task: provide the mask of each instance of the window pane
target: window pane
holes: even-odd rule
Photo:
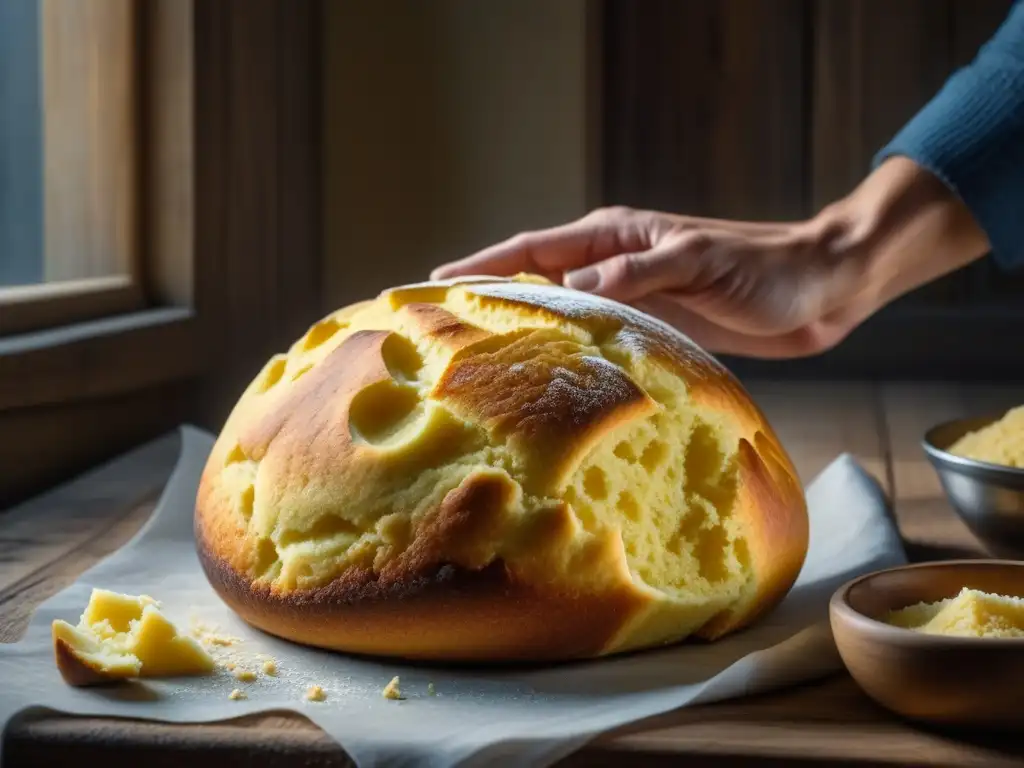
[[[0,0],[0,287],[131,274],[136,246],[136,145],[134,48],[131,0]]]
[[[0,5],[0,286],[36,283],[43,279],[42,121],[41,116],[41,68],[38,0],[1,0]]]

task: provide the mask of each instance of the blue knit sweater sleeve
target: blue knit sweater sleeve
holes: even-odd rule
[[[961,198],[990,240],[993,258],[1004,268],[1024,268],[1024,1],[1016,0],[1007,18],[993,37],[980,50],[972,63],[954,73],[939,92],[875,157],[874,165],[893,155],[907,156],[936,175]]]

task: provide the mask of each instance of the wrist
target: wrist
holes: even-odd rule
[[[898,297],[982,257],[989,249],[987,238],[968,210],[952,191],[933,174],[906,158],[894,157],[882,164],[849,195],[821,212],[823,231],[832,233],[833,247],[852,259],[856,267],[856,294],[870,305],[869,312],[875,311]]]

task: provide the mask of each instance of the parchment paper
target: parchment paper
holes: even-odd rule
[[[712,645],[691,645],[580,665],[525,671],[462,671],[372,662],[308,649],[274,639],[242,623],[221,603],[203,577],[193,548],[192,513],[199,476],[213,439],[208,433],[183,426],[181,458],[153,516],[133,540],[38,608],[21,643],[0,646],[0,727],[24,708],[40,707],[71,714],[123,716],[173,722],[208,722],[266,710],[290,709],[306,715],[339,742],[359,766],[541,766],[551,764],[607,729],[686,705],[739,697],[814,679],[836,671],[841,666],[827,622],[827,601],[838,585],[860,573],[905,562],[905,556],[879,487],[847,454],[839,457],[807,487],[812,530],[809,554],[797,584],[779,608],[752,629]],[[216,677],[127,683],[110,688],[74,689],[62,682],[51,655],[50,624],[57,617],[76,623],[94,586],[158,598],[169,616],[184,628],[195,617],[245,641],[229,650],[249,660],[264,652],[278,661],[279,675],[241,684],[225,671]],[[400,675],[404,701],[383,699],[382,689],[394,675]],[[324,702],[306,702],[304,692],[312,684],[323,685],[328,697]],[[236,686],[249,694],[246,700],[230,701],[227,694]],[[432,681],[437,694],[427,694]]]

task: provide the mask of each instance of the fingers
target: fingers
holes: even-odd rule
[[[678,237],[667,238],[646,251],[621,254],[567,273],[564,282],[567,287],[589,292],[627,303],[659,291],[687,289],[703,265],[699,258],[711,248],[711,238],[701,233],[691,232]]]
[[[467,257],[436,268],[431,274],[431,279],[441,279],[470,274],[486,274],[502,276],[526,272],[542,274],[562,271],[580,264],[594,233],[579,221],[544,230],[519,234]]]
[[[719,325],[705,316],[684,306],[673,298],[662,294],[655,294],[633,303],[635,307],[670,324],[710,353],[760,359],[791,359],[818,354],[832,346],[842,338],[843,334],[838,328],[825,327],[803,328],[777,335],[753,335]]]
[[[625,209],[599,209],[578,220],[548,229],[522,233],[467,257],[438,267],[431,272],[431,279],[440,279],[473,274],[486,274],[502,276],[525,272],[548,275],[557,274],[612,256],[625,250],[645,249],[649,243],[644,216]]]

